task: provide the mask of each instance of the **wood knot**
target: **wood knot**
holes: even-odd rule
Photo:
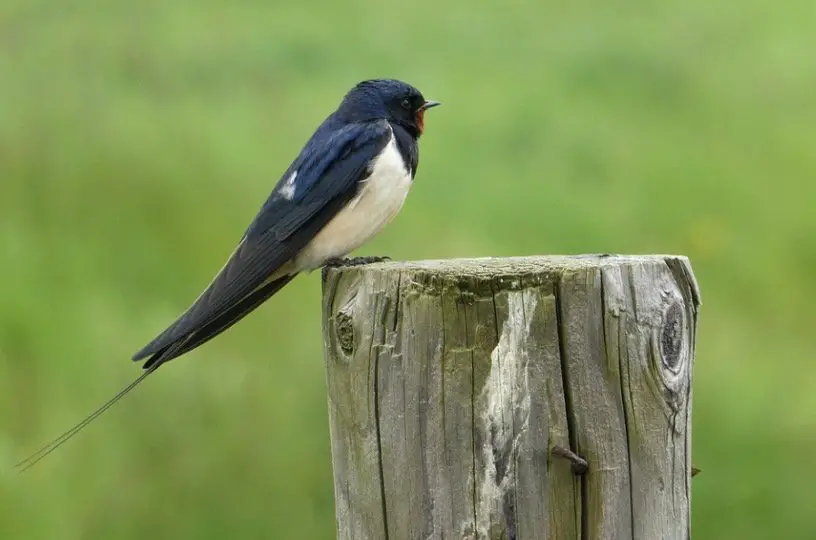
[[[354,349],[354,330],[352,317],[344,311],[340,311],[336,314],[335,321],[335,326],[337,338],[340,347],[344,354],[349,355],[353,353]]]
[[[675,302],[670,304],[663,317],[663,324],[660,331],[660,351],[663,363],[669,369],[675,372],[678,370],[683,346],[683,320],[684,314],[682,306],[679,303]]]

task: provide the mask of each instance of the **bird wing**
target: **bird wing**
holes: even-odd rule
[[[290,260],[356,195],[360,182],[368,177],[372,160],[383,150],[391,136],[391,128],[386,121],[347,124],[335,128],[328,120],[315,133],[277,184],[224,266],[194,303],[165,330],[132,357],[135,362],[153,355],[143,367],[150,368],[158,362],[165,362],[200,345],[236,322],[281,288],[292,276],[275,274]],[[185,344],[173,347],[183,340]]]

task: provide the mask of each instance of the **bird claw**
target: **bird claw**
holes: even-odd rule
[[[324,266],[328,268],[350,267],[376,263],[380,262],[389,261],[392,259],[387,256],[363,256],[365,257],[343,258],[335,258],[327,260]]]

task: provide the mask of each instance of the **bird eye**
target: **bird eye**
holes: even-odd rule
[[[411,106],[411,104],[410,100],[406,98],[401,103],[401,105],[404,109],[409,110]]]

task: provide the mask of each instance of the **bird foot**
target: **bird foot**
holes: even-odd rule
[[[593,253],[577,255],[577,258],[607,258],[619,256],[617,254],[613,253],[603,252],[605,253]]]
[[[577,475],[582,475],[586,473],[588,469],[588,464],[586,460],[569,449],[556,445],[552,449],[552,454],[566,459],[570,461],[573,473]]]
[[[348,267],[358,266],[391,260],[391,258],[386,256],[364,256],[366,257],[342,258],[333,258],[326,261],[325,266],[329,268]]]

